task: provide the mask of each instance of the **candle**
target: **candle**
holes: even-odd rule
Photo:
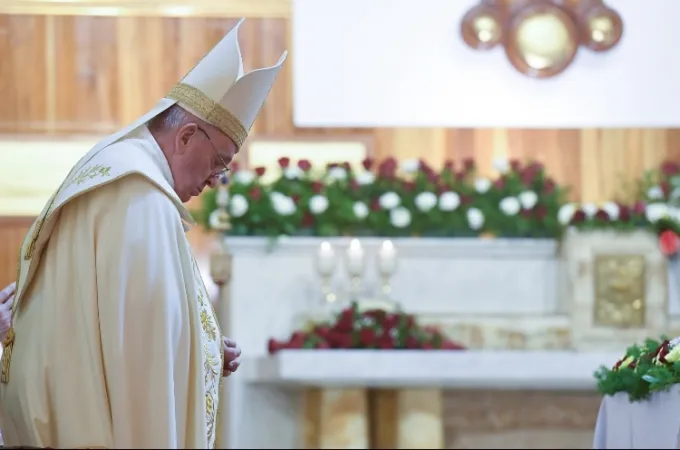
[[[397,260],[396,255],[396,251],[395,247],[391,241],[387,240],[382,242],[382,244],[379,250],[379,266],[381,274],[386,275],[392,275],[396,270],[396,266]]]
[[[325,241],[320,244],[319,249],[317,253],[317,268],[319,272],[322,276],[330,276],[335,268],[335,253],[330,243]]]
[[[349,273],[353,276],[357,276],[361,275],[363,271],[364,255],[364,251],[358,239],[355,238],[350,241],[349,247],[347,251],[347,257],[348,269]]]

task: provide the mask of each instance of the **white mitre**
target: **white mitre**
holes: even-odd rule
[[[148,112],[127,126],[97,143],[72,169],[72,173],[84,166],[89,160],[101,150],[125,137],[172,106],[178,104],[193,114],[218,128],[234,141],[238,149],[242,146],[285,60],[287,52],[283,53],[275,66],[258,69],[244,75],[243,64],[238,39],[238,30],[245,19],[241,19],[204,57],[175,87]]]
[[[241,19],[238,23],[168,94],[167,98],[177,101],[180,106],[223,131],[240,148],[244,142],[279,72],[286,57],[286,51],[282,54],[278,62],[272,67],[255,70],[244,75],[242,58],[238,41],[238,29],[245,19]]]

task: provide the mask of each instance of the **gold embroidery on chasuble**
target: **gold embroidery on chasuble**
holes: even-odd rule
[[[223,364],[222,337],[216,317],[195,260],[193,260],[194,277],[198,296],[197,300],[201,327],[201,338],[204,357],[204,376],[206,411],[207,439],[209,448],[215,448],[217,416],[219,408],[219,393]]]

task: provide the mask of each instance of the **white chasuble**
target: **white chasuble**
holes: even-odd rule
[[[172,178],[166,159],[146,128],[142,126],[135,134],[100,151],[82,167],[70,174],[27,235],[22,247],[12,342],[5,350],[0,398],[4,445],[64,448],[214,448],[220,385],[223,361],[221,334],[182,224],[191,219],[172,189]]]

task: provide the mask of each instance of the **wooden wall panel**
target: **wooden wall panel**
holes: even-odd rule
[[[0,133],[7,135],[36,134],[107,133],[132,120],[149,108],[198,61],[201,57],[236,21],[231,18],[118,17],[0,15],[0,128]],[[570,130],[409,128],[351,129],[300,129],[293,125],[292,64],[295,54],[291,53],[253,129],[254,135],[282,138],[289,136],[365,136],[373,140],[376,157],[421,158],[437,166],[447,159],[475,158],[482,174],[493,174],[492,163],[495,158],[535,159],[544,163],[557,181],[571,185],[573,200],[602,201],[622,195],[621,184],[667,158],[680,159],[680,129],[605,129]],[[289,49],[291,22],[286,18],[250,18],[242,27],[240,37],[246,70],[274,63],[285,48]],[[0,266],[0,279],[7,272]],[[11,239],[3,233],[0,240]]]

